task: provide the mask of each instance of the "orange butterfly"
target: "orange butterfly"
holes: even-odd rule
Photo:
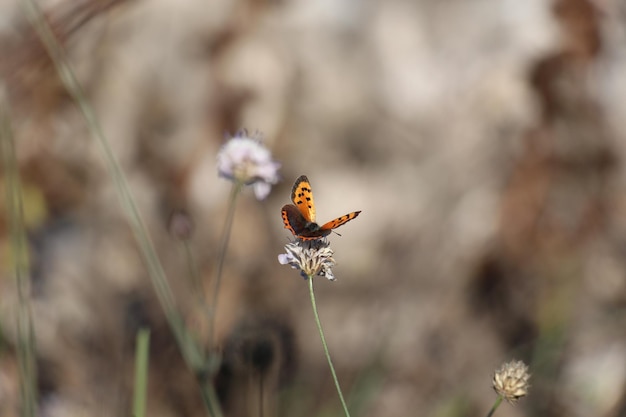
[[[316,213],[311,186],[307,177],[302,174],[296,181],[293,187],[291,195],[291,200],[295,205],[290,204],[283,206],[281,213],[285,228],[289,230],[298,238],[302,240],[313,240],[320,239],[330,234],[332,230],[340,226],[357,217],[361,211],[358,211],[350,213],[328,222],[320,226],[315,222],[316,218]]]

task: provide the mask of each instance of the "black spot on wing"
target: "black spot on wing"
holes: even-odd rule
[[[299,187],[305,189],[306,187],[304,186],[300,187],[303,182],[309,183],[309,182],[308,178],[304,175],[300,175],[302,176],[298,177],[293,186],[291,195],[292,201],[295,201],[296,197],[301,197],[303,193],[298,194]],[[299,201],[297,204],[301,204]]]
[[[323,230],[330,230],[338,227],[357,217],[361,211],[357,211],[357,212],[350,213],[333,220],[330,221],[324,224],[321,228]]]

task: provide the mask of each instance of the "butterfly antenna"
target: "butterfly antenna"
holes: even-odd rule
[[[333,234],[334,233],[339,236],[343,236],[337,232],[333,230]]]

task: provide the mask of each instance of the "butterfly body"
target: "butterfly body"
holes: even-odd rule
[[[350,213],[333,220],[322,225],[316,224],[316,214],[312,191],[308,178],[302,174],[296,181],[293,187],[291,195],[291,199],[294,204],[289,204],[284,206],[281,211],[284,227],[291,231],[296,237],[302,240],[313,240],[320,239],[330,234],[332,230],[342,225],[355,218],[359,215],[360,211]]]

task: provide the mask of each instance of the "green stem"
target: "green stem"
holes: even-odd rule
[[[56,68],[63,85],[74,100],[82,114],[93,138],[99,147],[118,195],[121,204],[147,266],[148,272],[158,298],[187,365],[195,373],[205,365],[205,359],[201,348],[191,336],[178,312],[170,286],[153,244],[143,223],[139,212],[123,172],[115,155],[111,149],[94,112],[89,103],[70,65],[64,50],[60,45],[38,6],[34,0],[23,0],[22,4],[25,14],[40,38],[51,58]],[[205,401],[215,401],[216,397],[213,386],[207,383],[201,384]],[[219,403],[210,404],[206,403],[211,415],[218,416]]]
[[[133,399],[133,417],[145,417],[146,413],[146,405],[148,377],[149,349],[150,330],[146,328],[141,328],[137,334],[136,339],[135,366],[135,377]]]
[[[214,387],[209,380],[200,383],[201,387],[201,395],[210,415],[214,417],[223,417],[221,409],[219,406],[219,400],[216,393]]]
[[[37,415],[37,394],[36,381],[37,377],[35,337],[30,302],[30,274],[26,239],[24,231],[23,205],[22,194],[16,158],[15,147],[10,122],[8,107],[4,98],[4,93],[2,89],[0,101],[0,151],[2,155],[2,164],[4,169],[7,211],[14,271],[18,297],[18,306],[16,322],[17,332],[17,348],[20,373],[20,383],[21,405],[20,415],[24,417],[33,417]]]
[[[212,296],[212,301],[210,307],[213,313],[210,320],[209,329],[209,346],[213,346],[214,342],[214,333],[216,320],[218,297],[220,289],[224,263],[232,228],[234,217],[236,200],[242,187],[241,183],[237,182],[233,186],[230,193],[228,211],[224,230],[222,235],[217,262],[218,262],[216,276]]]
[[[499,406],[501,403],[503,399],[503,397],[502,396],[498,396],[493,406],[487,415],[487,417],[492,417],[495,411]]]
[[[325,338],[322,327],[319,317],[316,305],[313,286],[313,277],[309,275],[307,279],[309,282],[309,289],[311,302],[315,319],[318,329],[325,353],[331,372],[337,392],[341,402],[346,417],[350,417],[348,409],[341,390],[339,383],[331,358]]]
[[[95,114],[90,106],[80,85],[68,63],[65,53],[59,44],[38,7],[32,0],[24,0],[25,12],[46,48],[53,62],[66,89],[73,98],[86,121],[92,135],[99,146],[112,178],[121,203],[135,236],[139,243],[150,272],[150,275],[156,277],[154,283],[157,288],[157,294],[168,317],[172,317],[176,310],[172,294],[153,246],[148,236],[133,198],[121,168],[106,139]]]
[[[201,280],[196,261],[195,261],[193,253],[192,248],[188,240],[182,242],[185,254],[185,258],[192,287],[196,297],[200,304],[204,305],[204,288],[203,284]]]

